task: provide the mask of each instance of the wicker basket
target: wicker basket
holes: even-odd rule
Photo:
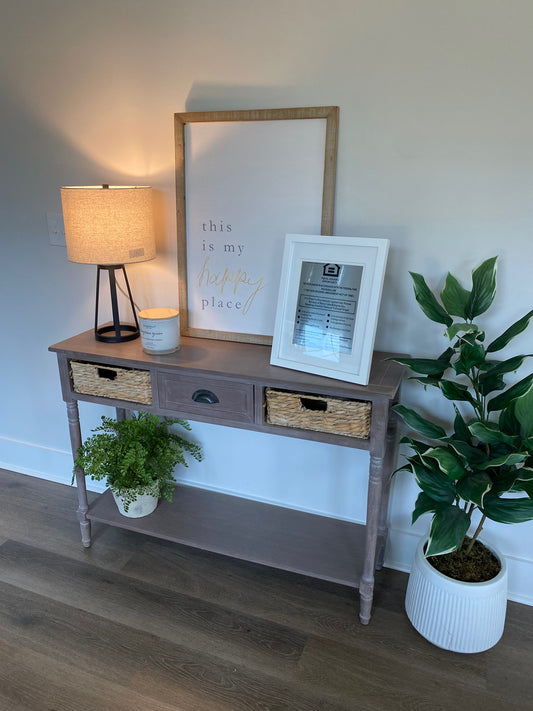
[[[151,379],[149,371],[116,367],[76,361],[70,361],[73,390],[78,393],[129,401],[148,405],[152,405]]]
[[[319,397],[307,394],[266,388],[267,422],[272,424],[312,430],[365,439],[369,438],[371,419],[371,403],[332,397]]]

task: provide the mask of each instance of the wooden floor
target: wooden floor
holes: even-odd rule
[[[0,470],[0,711],[412,711],[450,709],[480,711],[533,709],[533,608],[510,603],[504,637],[494,649],[478,655],[456,655],[431,646],[412,629],[402,608],[407,575],[386,569],[378,574],[373,620],[367,628],[358,623],[356,595],[353,590],[179,546],[99,524],[93,524],[93,548],[82,549],[75,513],[76,493],[72,488]]]

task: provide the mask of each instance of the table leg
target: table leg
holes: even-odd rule
[[[88,504],[84,470],[78,467],[75,471],[78,499],[78,504],[77,515],[80,525],[82,543],[84,547],[90,547],[91,543],[91,532],[90,521],[86,515],[88,511]],[[82,443],[80,425],[78,403],[75,401],[66,402],[72,453],[75,460],[77,452]]]
[[[390,409],[386,439],[386,449],[383,472],[383,483],[378,528],[378,533],[376,569],[381,570],[383,566],[388,530],[387,520],[388,516],[388,507],[391,479],[392,474],[396,466],[397,442],[397,418],[394,412]]]
[[[362,624],[368,624],[370,620],[373,599],[374,581],[378,535],[378,526],[383,484],[383,456],[370,455],[370,460],[366,527],[365,561],[359,587],[360,601],[360,620]]]

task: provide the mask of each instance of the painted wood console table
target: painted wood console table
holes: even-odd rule
[[[57,354],[63,398],[66,402],[73,456],[82,442],[77,401],[86,401],[115,407],[120,420],[129,409],[188,419],[367,450],[370,455],[366,526],[189,486],[178,485],[172,505],[162,500],[154,513],[142,519],[130,519],[119,515],[109,490],[88,506],[84,471],[77,471],[78,515],[84,547],[91,544],[90,524],[93,520],[210,551],[359,588],[361,623],[370,622],[375,570],[382,566],[387,533],[386,523],[390,473],[395,465],[396,446],[395,423],[390,408],[398,399],[403,368],[387,359],[391,354],[374,352],[369,386],[361,386],[270,365],[270,346],[183,337],[180,350],[171,355],[151,356],[143,353],[140,340],[117,344],[99,343],[91,330],[49,347]],[[365,439],[327,432],[269,424],[265,394],[268,387],[303,395],[361,401],[372,404],[369,436]],[[87,384],[76,375],[78,368],[92,368],[93,380]],[[287,476],[297,463],[287,461]]]

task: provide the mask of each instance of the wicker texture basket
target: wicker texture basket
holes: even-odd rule
[[[267,422],[271,424],[318,431],[364,439],[369,438],[371,419],[371,403],[332,397],[319,397],[302,393],[278,390],[266,388]]]
[[[151,380],[149,371],[108,366],[101,366],[97,364],[74,361],[70,361],[73,386],[75,392],[102,397],[106,397],[150,405],[152,404]]]

